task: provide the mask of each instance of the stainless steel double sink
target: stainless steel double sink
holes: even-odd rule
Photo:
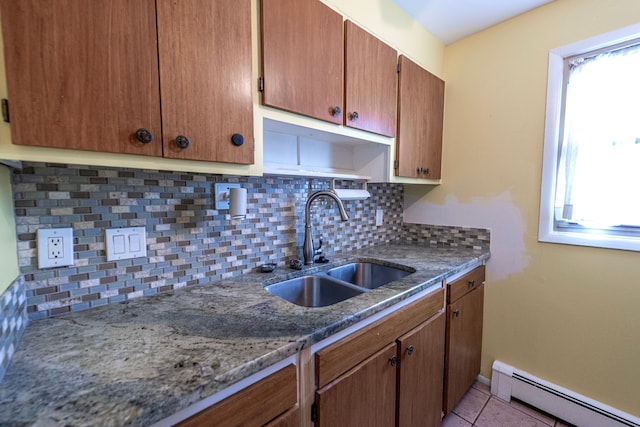
[[[407,267],[402,268],[369,262],[356,262],[332,268],[326,271],[282,281],[265,287],[268,292],[297,305],[307,307],[319,307],[328,306],[371,290],[406,276],[416,271]]]

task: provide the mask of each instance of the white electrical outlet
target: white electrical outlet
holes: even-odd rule
[[[38,268],[44,268],[70,266],[74,264],[73,255],[73,232],[72,228],[56,228],[52,229],[37,229],[37,236]]]
[[[382,226],[383,224],[383,210],[381,209],[376,209],[375,221],[375,225],[378,226]]]
[[[60,237],[48,237],[47,240],[47,254],[49,259],[58,259],[63,257],[63,239]]]

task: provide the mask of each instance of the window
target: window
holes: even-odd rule
[[[640,24],[550,51],[539,232],[539,241],[640,251],[640,77]]]

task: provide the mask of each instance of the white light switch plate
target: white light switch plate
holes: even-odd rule
[[[74,264],[73,253],[73,228],[54,228],[52,229],[37,229],[37,236],[38,269],[55,267],[70,266]]]
[[[141,257],[146,257],[147,253],[146,236],[146,231],[145,227],[131,227],[127,228],[105,229],[105,243],[107,255],[107,261],[111,261]]]

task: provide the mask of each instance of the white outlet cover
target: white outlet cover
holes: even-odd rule
[[[37,229],[37,236],[38,269],[57,267],[70,266],[74,265],[73,244],[73,228],[53,228],[51,229]],[[56,254],[50,253],[50,239],[61,239],[60,246],[56,242],[56,250],[57,248]]]

